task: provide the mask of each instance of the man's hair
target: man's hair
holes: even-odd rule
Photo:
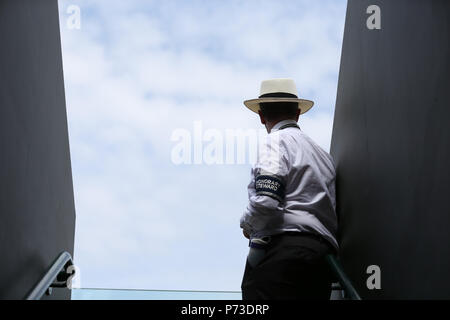
[[[269,121],[273,121],[278,120],[284,118],[291,118],[295,117],[298,109],[298,102],[267,102],[265,103],[260,103],[260,108],[262,115],[265,119]]]

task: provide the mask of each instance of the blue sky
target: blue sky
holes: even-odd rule
[[[171,160],[171,151],[174,146],[171,136],[176,128],[192,131],[195,121],[200,121],[205,129],[214,129],[222,132],[227,129],[262,129],[257,117],[243,106],[242,100],[257,97],[261,80],[288,76],[296,81],[300,96],[315,101],[314,108],[300,119],[300,127],[325,149],[329,150],[337,85],[346,2],[334,0],[297,1],[185,1],[75,1],[59,1],[66,99],[77,219],[74,258],[81,271],[81,287],[163,289],[219,290],[239,290],[247,251],[247,240],[242,237],[239,220],[247,201],[247,186],[250,175],[250,164],[214,165],[176,165]],[[81,29],[71,29],[67,27],[69,5],[77,5],[81,12]]]

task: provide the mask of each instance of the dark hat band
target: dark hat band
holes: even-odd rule
[[[270,93],[264,94],[260,96],[258,97],[260,98],[298,98],[298,96],[294,94],[282,92],[277,92],[273,93]]]

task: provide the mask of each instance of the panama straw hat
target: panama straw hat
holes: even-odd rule
[[[277,79],[271,79],[262,81],[260,89],[260,93],[259,98],[244,101],[244,105],[252,111],[256,113],[260,110],[259,103],[280,102],[297,102],[302,114],[310,110],[314,103],[313,101],[298,98],[298,94],[296,86],[294,80],[285,78],[279,78]]]

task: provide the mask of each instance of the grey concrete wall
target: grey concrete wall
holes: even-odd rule
[[[450,64],[450,2],[445,0],[422,1],[418,0],[349,0],[348,4],[331,150],[337,164],[338,211],[340,218],[341,257],[344,266],[364,298],[374,299],[450,298]],[[366,267],[373,264],[381,267],[381,290],[368,290],[366,286]],[[374,4],[381,8],[381,30],[370,30],[366,27],[367,7]]]
[[[22,299],[44,273],[49,265],[60,252],[65,250],[73,254],[75,216],[64,90],[57,0],[0,0],[0,260],[0,299]],[[70,298],[70,291],[58,290],[52,298]]]

